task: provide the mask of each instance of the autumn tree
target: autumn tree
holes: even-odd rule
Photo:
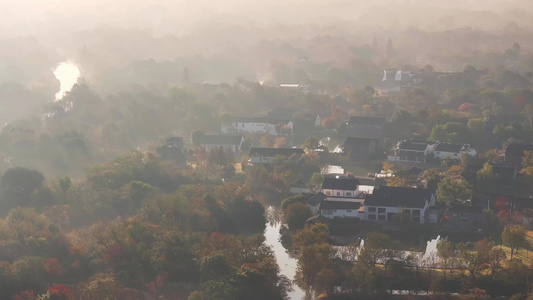
[[[484,164],[482,169],[478,170],[476,174],[476,183],[482,187],[487,188],[487,187],[491,187],[494,183],[496,179],[496,175],[494,174],[492,164],[491,166],[488,162]]]
[[[518,249],[526,245],[526,232],[523,226],[519,225],[506,225],[502,233],[502,239],[503,243],[511,248],[511,261],[513,257],[513,253],[518,253]],[[516,248],[516,252],[515,251]]]
[[[310,137],[305,140],[304,144],[302,144],[301,148],[308,150],[312,150],[310,151],[317,149],[319,146],[320,145],[319,140],[317,137]]]
[[[373,270],[377,263],[383,263],[388,260],[396,258],[396,251],[399,247],[399,243],[393,240],[387,235],[382,233],[374,232],[370,232],[364,241],[364,246],[359,255],[356,261],[369,265]]]
[[[522,164],[523,170],[522,168],[522,173],[527,175],[529,176],[533,176],[533,151],[524,151],[524,155],[522,159]]]
[[[109,273],[97,273],[91,277],[89,281],[82,282],[78,284],[79,298],[81,300],[90,300],[94,299],[109,300],[113,300],[119,298],[123,290],[123,286],[118,282],[113,274]]]
[[[436,190],[438,186],[438,183],[442,180],[443,176],[441,175],[437,169],[428,169],[430,170],[426,170],[423,174],[423,178],[426,182],[425,186],[432,191]]]
[[[450,273],[451,271],[455,267],[456,255],[455,251],[450,242],[446,240],[441,240],[437,245],[437,255],[440,259],[442,263],[443,271],[444,276],[446,277],[446,273],[449,268],[451,267]]]

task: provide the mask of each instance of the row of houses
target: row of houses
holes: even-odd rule
[[[221,132],[226,134],[237,133],[253,133],[268,134],[276,136],[289,136],[293,134],[294,130],[294,121],[276,116],[285,116],[284,114],[277,112],[271,112],[271,116],[261,117],[232,117],[227,121],[222,123],[221,128]],[[322,121],[318,114],[310,114],[309,113],[302,116],[316,127],[320,126]]]
[[[466,153],[477,157],[477,151],[468,144],[463,144],[441,143],[439,141],[433,142],[411,139],[409,140],[404,140],[399,142],[393,150],[393,154],[388,156],[388,161],[399,162],[421,163],[425,163],[427,158],[431,157],[435,159],[442,159],[446,157],[450,157],[456,159],[460,159],[463,154]]]
[[[371,193],[364,193],[360,191],[358,179],[352,178],[330,178],[326,177],[319,192],[311,196],[306,203],[312,214],[331,219],[336,218],[355,218],[366,221],[385,222],[404,220],[417,224],[434,223],[438,221],[439,211],[430,209],[436,205],[437,196],[437,192],[424,188],[393,187],[385,186],[375,187]]]

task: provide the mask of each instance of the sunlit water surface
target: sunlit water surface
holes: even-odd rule
[[[59,81],[60,83],[60,90],[56,93],[55,97],[55,101],[58,101],[62,99],[68,91],[70,91],[77,82],[80,76],[80,70],[75,64],[70,61],[62,62],[55,68],[54,75]]]

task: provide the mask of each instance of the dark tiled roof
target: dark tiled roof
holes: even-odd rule
[[[424,170],[419,168],[415,166],[412,166],[412,167],[408,169],[405,173],[408,175],[417,175],[423,172]]]
[[[301,178],[292,183],[292,185],[306,185],[306,184]]]
[[[399,141],[398,148],[400,150],[405,150],[422,151],[426,150],[427,147],[429,143],[424,141],[409,140],[405,140],[400,142]]]
[[[323,201],[320,205],[320,210],[344,209],[348,209],[357,210],[359,209],[361,205],[359,202],[339,201],[334,201],[326,200],[328,201]]]
[[[179,143],[183,142],[183,138],[181,137],[173,136],[166,139],[167,144],[168,143]]]
[[[360,185],[365,185],[374,186],[375,184],[375,177],[371,177],[355,176],[358,181]]]
[[[364,117],[352,116],[349,121],[346,127],[345,132],[346,135],[351,137],[364,138],[381,139],[383,135],[384,125],[387,121],[383,118],[369,117]]]
[[[374,125],[383,125],[387,122],[385,118],[376,117],[356,116],[351,116],[349,120],[348,124],[355,124]]]
[[[254,156],[269,157],[274,157],[279,155],[284,156],[290,156],[294,154],[299,155],[304,154],[304,153],[303,149],[299,148],[264,148],[252,147],[249,153],[250,157]]]
[[[202,145],[239,145],[243,139],[243,135],[199,135],[198,138],[198,143]]]
[[[372,194],[367,196],[365,200],[365,206],[370,206],[393,207],[417,208],[424,208],[427,200],[423,198],[411,198],[413,197],[405,198],[400,196],[398,197],[385,197],[381,195]]]
[[[266,117],[233,117],[231,122],[250,123],[258,123],[273,124],[277,124],[281,123],[286,124],[290,121],[289,120],[283,119],[274,118]]]
[[[354,178],[345,178],[325,177],[322,185],[322,189],[348,190],[356,190],[359,184],[358,180]]]
[[[400,187],[380,186],[379,188],[375,188],[373,192],[373,196],[374,195],[387,198],[413,198],[430,199],[432,194],[431,190],[426,188],[418,188]]]
[[[531,144],[526,144],[512,143],[514,144],[509,144],[505,149],[505,154],[508,155],[515,155],[520,156],[524,155],[524,151],[529,151],[533,150],[533,145]]]
[[[437,144],[435,148],[435,151],[446,152],[451,152],[458,153],[463,149],[464,145],[459,144],[441,143],[442,144]]]
[[[368,138],[361,138],[351,137],[347,137],[347,138],[342,147],[367,147],[370,145],[373,140],[374,139]]]
[[[306,202],[308,205],[315,206],[319,204],[327,198],[328,197],[324,194],[320,192],[314,195]]]

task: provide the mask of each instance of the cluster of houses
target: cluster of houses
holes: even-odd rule
[[[315,217],[310,218],[310,222],[320,216],[327,219],[340,218],[356,218],[363,221],[371,221],[381,223],[394,222],[402,219],[417,224],[432,223],[437,223],[440,212],[433,209],[437,199],[437,192],[424,188],[377,186],[367,192],[363,192],[358,178],[348,178],[344,176],[325,177],[319,192],[310,196],[306,203],[308,208]]]

